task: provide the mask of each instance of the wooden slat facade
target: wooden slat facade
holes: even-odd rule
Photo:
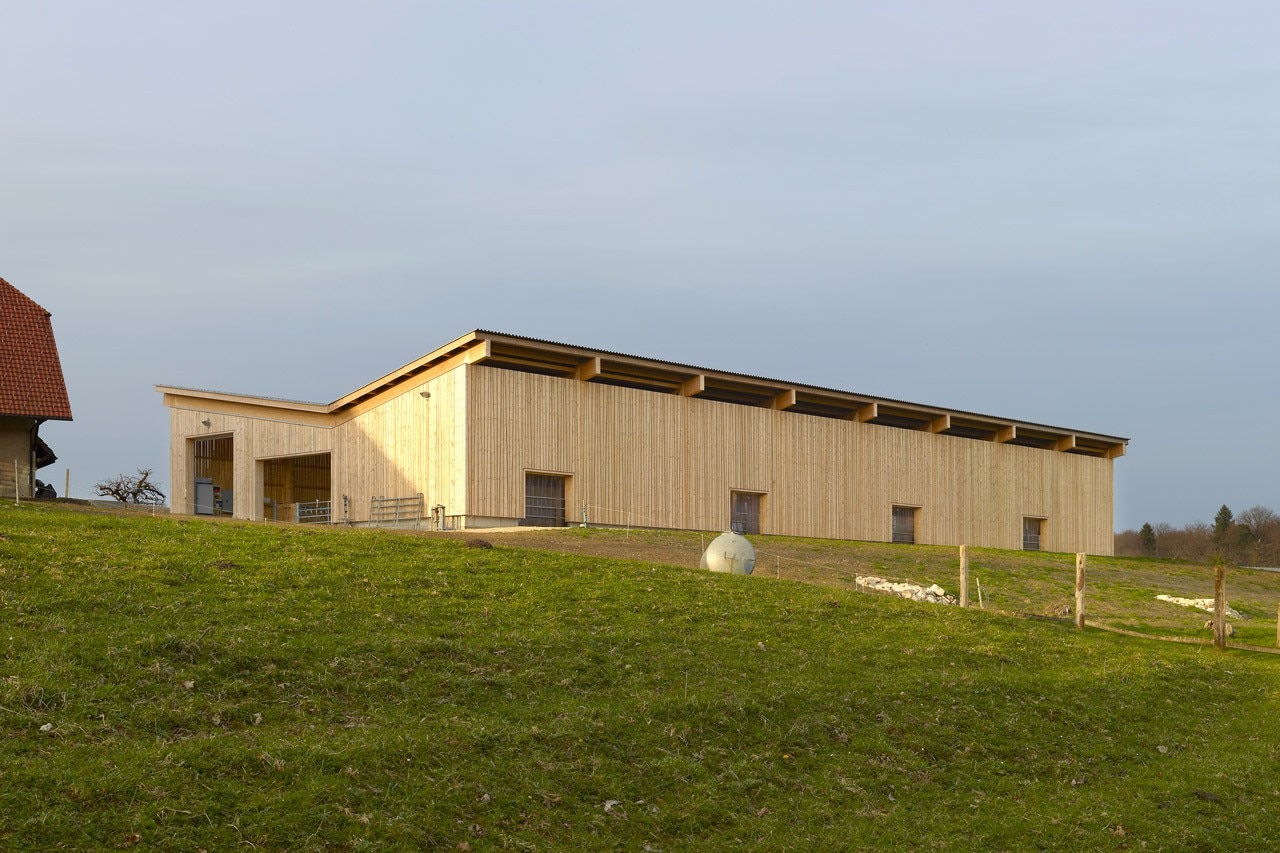
[[[1112,553],[1113,460],[1124,452],[1125,439],[944,410],[777,382],[478,332],[448,345],[328,406],[161,387],[171,411],[172,504],[177,512],[190,512],[197,442],[220,436],[233,447],[236,517],[262,518],[263,498],[286,499],[281,479],[286,459],[310,471],[318,495],[326,475],[335,516],[358,523],[366,520],[369,498],[424,495],[426,508],[441,504],[471,527],[517,524],[526,514],[528,474],[564,477],[567,522],[580,523],[584,508],[591,524],[718,530],[729,528],[732,492],[759,494],[761,532],[784,535],[890,541],[893,506],[916,507],[914,537],[920,543],[1022,548],[1024,518],[1041,518],[1043,550]],[[328,460],[327,472],[313,471],[315,459]]]
[[[224,436],[234,448],[235,517],[250,519],[263,519],[264,498],[276,496],[268,489],[267,464],[277,460],[326,454],[330,462],[329,485],[335,520],[343,519],[342,497],[346,495],[349,521],[366,521],[370,496],[397,497],[423,493],[431,504],[445,504],[450,514],[464,514],[465,483],[462,465],[465,444],[463,396],[466,372],[458,368],[389,396],[378,406],[348,419],[335,419],[332,425],[291,422],[289,410],[271,406],[267,401],[256,405],[193,399],[167,393],[171,416],[171,504],[177,512],[190,512],[196,473],[195,444],[207,436]]]
[[[762,533],[811,537],[890,541],[893,505],[920,506],[915,534],[920,544],[968,544],[1015,549],[1021,547],[1024,517],[1045,517],[1043,549],[1111,554],[1113,460],[692,398],[471,365],[469,369],[468,513],[483,517],[517,519],[522,513],[526,470],[568,474],[567,504],[571,521],[579,519],[585,502],[590,523],[718,530],[730,525],[731,491],[763,493]]]

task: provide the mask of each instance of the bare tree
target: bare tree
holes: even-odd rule
[[[1192,522],[1179,529],[1167,523],[1145,524],[1140,531],[1127,530],[1115,534],[1115,548],[1117,555],[1134,556],[1144,554],[1203,562],[1225,559],[1238,559],[1251,565],[1280,567],[1280,514],[1265,506],[1254,506],[1233,518],[1229,509],[1224,505],[1218,512],[1212,525],[1204,522]]]
[[[151,468],[138,468],[138,476],[120,475],[95,484],[96,494],[113,498],[123,503],[144,504],[162,504],[167,497],[157,485],[150,480],[153,472]]]
[[[1253,565],[1280,565],[1280,515],[1267,507],[1258,505],[1241,512],[1237,520],[1241,528],[1248,531],[1247,544],[1249,556]]]

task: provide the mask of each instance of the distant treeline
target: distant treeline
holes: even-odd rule
[[[1195,522],[1178,529],[1166,523],[1146,523],[1138,530],[1125,530],[1115,535],[1115,551],[1118,556],[1145,556],[1166,557],[1206,562],[1222,560],[1237,565],[1280,567],[1280,515],[1268,507],[1255,506],[1236,515],[1224,504],[1218,511],[1212,523]]]

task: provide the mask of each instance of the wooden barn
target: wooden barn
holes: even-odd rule
[[[0,496],[31,498],[37,491],[36,471],[57,461],[56,455],[39,434],[40,425],[50,420],[71,421],[72,414],[49,312],[0,277]],[[39,490],[46,496],[53,492],[47,488]]]
[[[364,524],[416,523],[445,528],[579,524],[716,530],[831,538],[1112,553],[1113,544],[1113,460],[1123,455],[1128,439],[492,332],[474,331],[327,405],[157,385],[171,414],[172,503],[175,513],[227,513],[238,518]]]

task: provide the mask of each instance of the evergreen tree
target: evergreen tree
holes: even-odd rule
[[[1142,547],[1143,553],[1149,556],[1154,555],[1156,551],[1157,539],[1155,531],[1149,522],[1143,524],[1139,532],[1139,537]]]
[[[1213,541],[1220,545],[1227,543],[1227,535],[1231,528],[1233,523],[1233,515],[1230,509],[1224,503],[1215,516],[1213,531]]]
[[[1236,533],[1233,515],[1229,508],[1224,504],[1215,516],[1210,539],[1217,553],[1216,559],[1221,562],[1230,562],[1234,560],[1234,553],[1236,549]]]

